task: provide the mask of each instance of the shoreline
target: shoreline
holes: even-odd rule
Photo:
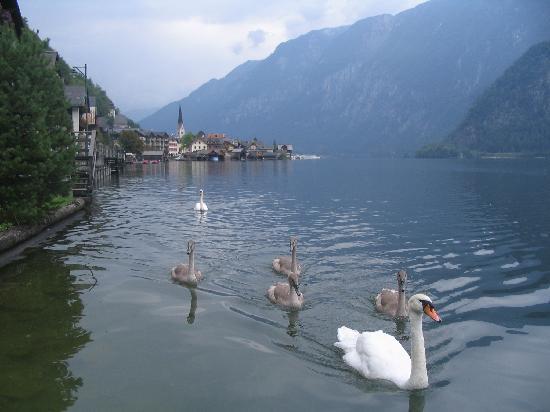
[[[60,208],[47,215],[40,223],[33,225],[22,225],[12,227],[0,234],[0,254],[8,251],[28,240],[39,235],[50,227],[56,224],[82,210],[85,206],[87,202],[84,198],[76,198],[71,203]]]

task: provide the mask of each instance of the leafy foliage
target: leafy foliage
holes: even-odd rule
[[[125,152],[138,153],[142,153],[144,149],[144,145],[142,141],[136,132],[132,130],[125,130],[121,132],[119,139],[119,143],[123,148]]]
[[[74,168],[74,144],[70,131],[70,120],[64,95],[62,83],[54,70],[49,67],[42,54],[46,46],[32,33],[25,29],[19,42],[14,33],[5,26],[0,27],[0,221],[6,223],[28,223],[41,218],[48,210],[48,204],[55,196],[67,194],[70,188],[70,177]]]
[[[183,137],[182,141],[180,142],[182,146],[187,146],[192,143],[192,142],[195,138],[195,135],[191,132],[187,132]]]

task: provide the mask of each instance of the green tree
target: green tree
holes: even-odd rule
[[[65,99],[62,82],[53,69],[49,67],[42,54],[47,45],[25,28],[20,41],[7,26],[0,26],[0,221],[18,224],[35,221],[43,216],[49,209],[48,203],[55,197],[68,195],[71,184],[70,177],[74,170],[74,145],[70,129],[70,118],[68,112],[68,104]]]
[[[144,149],[144,145],[136,131],[130,130],[125,130],[121,132],[119,139],[119,143],[123,148],[125,152],[138,153],[142,153]]]
[[[179,143],[183,146],[187,146],[192,143],[192,142],[195,137],[195,135],[191,132],[187,132],[183,137],[181,142]]]

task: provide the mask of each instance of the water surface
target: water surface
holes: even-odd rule
[[[39,245],[26,250],[22,258],[0,268],[0,410],[7,410],[99,410],[298,410],[407,410],[546,410],[550,401],[548,369],[550,354],[550,165],[546,160],[458,161],[324,159],[307,161],[220,162],[172,162],[166,165],[136,165],[98,189],[89,214]],[[395,287],[395,272],[403,267],[409,273],[409,292],[426,291],[433,299],[444,323],[424,322],[430,389],[413,392],[400,390],[389,383],[367,380],[346,367],[334,345],[337,327],[344,325],[360,330],[381,329],[396,336],[409,351],[409,324],[396,322],[373,311],[373,298],[382,287]],[[268,286],[283,279],[271,272],[271,259],[287,252],[290,234],[299,237],[298,254],[304,266],[301,285],[307,301],[301,313],[288,313],[270,304],[264,295]],[[170,282],[169,268],[186,259],[186,240],[196,240],[197,264],[207,278],[195,291]],[[201,187],[210,211],[203,217],[192,210]]]

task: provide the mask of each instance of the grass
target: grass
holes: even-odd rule
[[[6,231],[12,227],[14,225],[11,223],[0,223],[0,232]]]
[[[70,194],[66,196],[56,196],[49,200],[46,205],[49,210],[53,210],[58,209],[69,204],[74,200],[72,194]]]

